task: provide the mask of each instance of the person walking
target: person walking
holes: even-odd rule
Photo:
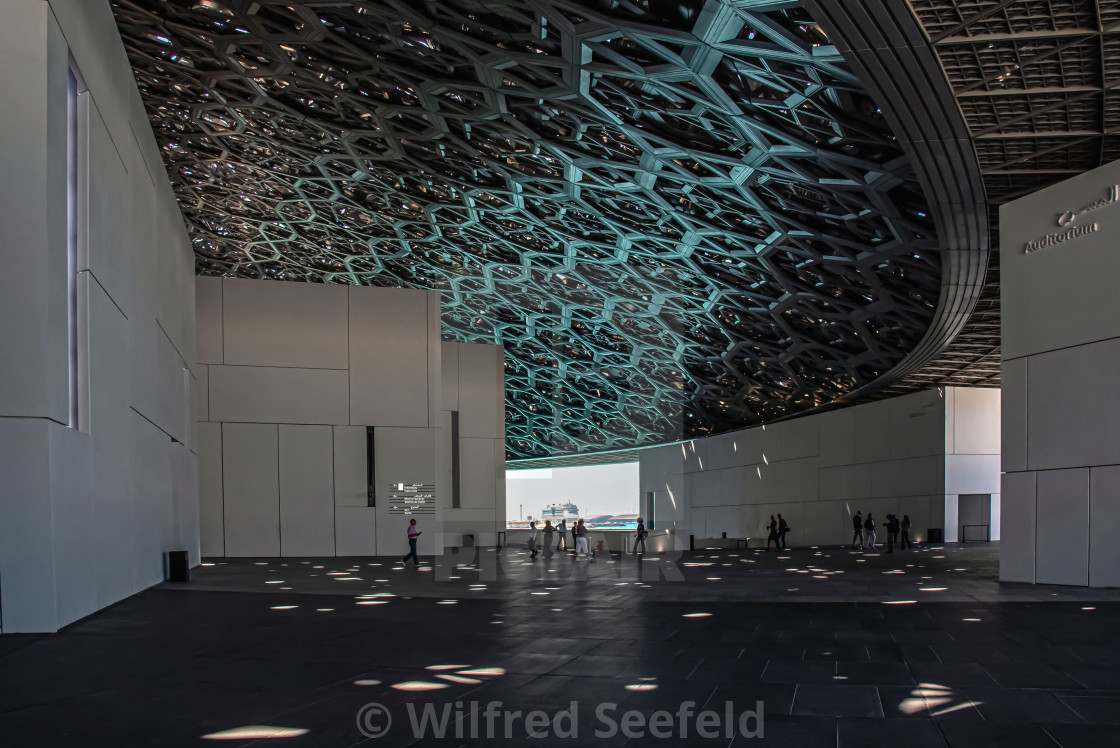
[[[778,524],[773,514],[771,515],[769,524],[767,525],[768,533],[767,546],[766,550],[769,551],[770,543],[773,542],[776,548],[780,550],[778,531]]]
[[[909,534],[911,527],[911,521],[908,515],[904,514],[900,525],[901,535],[901,549],[904,550],[908,548],[913,549],[913,544],[910,540]]]
[[[888,548],[886,553],[894,553],[894,535],[893,531],[895,520],[893,514],[887,514],[886,517],[885,527],[887,535],[887,542]]]
[[[414,560],[414,565],[418,566],[420,564],[417,549],[417,538],[423,533],[418,530],[416,519],[411,519],[407,533],[410,553],[402,558],[401,562],[406,563],[410,557]]]
[[[529,535],[527,543],[527,547],[531,552],[531,559],[536,557],[538,553],[536,547],[538,532],[535,521],[530,521],[530,526]]]
[[[552,544],[553,534],[556,528],[552,525],[550,520],[546,520],[543,530],[544,537],[543,552],[545,559],[551,558],[553,554]]]
[[[864,544],[865,550],[876,550],[876,524],[871,513],[869,512],[864,523]]]
[[[645,540],[648,534],[646,531],[643,520],[640,516],[637,520],[637,524],[634,549],[634,554],[645,554]],[[639,546],[642,550],[638,550]]]
[[[587,535],[587,529],[582,519],[580,518],[573,529],[576,537],[576,557],[578,558],[581,553],[590,558]]]
[[[851,546],[854,550],[858,542],[859,549],[864,549],[863,522],[862,512],[857,510],[856,514],[852,517],[853,535]]]
[[[557,527],[558,537],[557,547],[556,550],[567,550],[566,538],[567,532],[566,520],[562,519]]]
[[[791,529],[787,522],[780,513],[777,515],[778,521],[778,540],[780,549],[785,550],[786,546],[785,536]]]

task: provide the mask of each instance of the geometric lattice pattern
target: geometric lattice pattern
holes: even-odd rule
[[[989,199],[996,205],[1120,158],[1120,30],[1120,2],[1113,0],[910,0],[910,4],[935,47],[971,133],[984,174]]]
[[[793,4],[742,0],[685,0],[679,3],[478,0],[325,2],[115,0],[115,13],[173,185],[192,235],[200,274],[436,289],[442,294],[445,337],[505,345],[507,366],[507,448],[511,460],[626,448],[730,430],[823,405],[874,380],[903,358],[928,328],[939,295],[940,259],[924,199],[902,152],[878,111],[814,22]]]

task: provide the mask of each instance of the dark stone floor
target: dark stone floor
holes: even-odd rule
[[[1065,746],[1120,746],[1120,591],[1002,585],[995,581],[996,548],[983,543],[876,557],[834,548],[769,553],[710,549],[640,562],[632,558],[574,562],[566,555],[530,563],[518,549],[448,565],[402,568],[391,559],[215,560],[185,585],[162,585],[51,636],[0,635],[0,746],[82,746],[279,745],[283,746],[648,745],[903,746]],[[448,706],[447,736],[415,738],[409,715]],[[543,711],[539,740],[526,737],[524,714]],[[734,718],[761,709],[760,719],[726,733],[728,708]],[[486,740],[486,706],[498,701],[495,736]],[[689,701],[693,712],[712,711],[705,722],[674,716]],[[372,704],[381,704],[393,721],[386,736],[367,737],[386,721]],[[631,737],[621,732],[623,714],[633,711]],[[698,726],[717,731],[721,738],[697,738]],[[511,737],[505,740],[503,718],[513,710]]]

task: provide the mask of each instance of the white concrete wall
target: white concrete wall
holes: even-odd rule
[[[1000,207],[1003,385],[1005,394],[1002,419],[1003,459],[1001,580],[1096,586],[1120,586],[1120,556],[1115,539],[1120,520],[1120,390],[1114,385],[1120,361],[1120,307],[1115,287],[1120,265],[1115,239],[1120,229],[1120,203],[1114,190],[1120,182],[1120,162],[1115,162]],[[1027,244],[1047,235],[1096,226],[1093,231],[1026,253]]]
[[[435,553],[446,522],[450,532],[474,532],[494,543],[499,509],[504,504],[504,429],[504,365],[501,347],[441,343],[438,293],[413,290],[198,277],[197,284],[201,405],[196,411],[199,423],[202,547],[208,556],[308,556],[397,555],[406,551],[407,517],[390,515],[388,493],[393,483],[435,483],[439,514],[419,517],[421,554]],[[450,410],[460,410],[461,509],[451,510]],[[368,506],[367,430],[374,427],[375,507]]]
[[[998,493],[999,465],[988,457],[994,429],[998,452],[998,389],[977,394],[972,390],[941,391],[937,389],[714,437],[642,451],[640,459],[642,492],[658,491],[657,510],[667,512],[661,526],[694,535],[697,540],[741,537],[764,538],[770,514],[782,513],[794,530],[787,540],[794,545],[836,544],[851,541],[850,517],[855,511],[872,512],[881,523],[888,513],[911,516],[914,539],[925,539],[929,528],[947,529],[946,499],[950,480],[955,493]]]
[[[4,632],[52,631],[163,580],[165,551],[188,549],[192,564],[199,561],[196,449],[190,398],[199,388],[194,358],[194,257],[108,3],[73,0],[10,0],[4,3],[0,37],[0,175],[0,350],[0,621]],[[88,91],[82,95],[80,158],[82,187],[77,207],[80,418],[77,429],[69,427],[67,208],[67,70],[70,56]]]
[[[946,508],[945,541],[958,542],[962,524],[989,524],[992,541],[1000,539],[1001,513],[1000,494],[1001,426],[1001,390],[992,388],[970,388],[948,387],[943,389],[946,410],[945,429]],[[958,512],[959,496],[978,494],[989,495],[989,510],[980,515],[965,516]],[[979,528],[970,528],[968,538],[974,539],[983,531]]]
[[[397,554],[403,546],[406,518],[389,516],[387,495],[389,482],[434,482],[440,364],[438,294],[423,291],[200,277],[197,281],[198,356],[205,396],[195,415],[199,420],[202,545],[207,554],[239,557]],[[376,507],[368,506],[366,425],[375,427]],[[429,554],[434,548],[434,532],[424,535],[420,548]]]
[[[647,540],[647,547],[655,553],[671,550],[687,550],[692,527],[689,501],[685,492],[685,466],[689,450],[681,444],[639,451],[639,500],[642,512],[649,514],[646,494],[654,493],[652,529]],[[643,517],[648,521],[651,517]]]
[[[441,356],[442,426],[439,443],[439,466],[440,484],[449,488],[440,495],[444,519],[443,528],[449,544],[458,544],[463,534],[474,534],[477,545],[491,545],[497,543],[497,532],[505,526],[506,489],[505,476],[504,349],[500,346],[443,342]],[[452,508],[452,411],[459,413],[459,457],[460,507]]]

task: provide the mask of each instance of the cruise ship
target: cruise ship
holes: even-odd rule
[[[542,520],[551,520],[554,524],[561,520],[578,520],[580,517],[578,506],[571,502],[561,504],[557,503],[546,506],[541,513]]]

